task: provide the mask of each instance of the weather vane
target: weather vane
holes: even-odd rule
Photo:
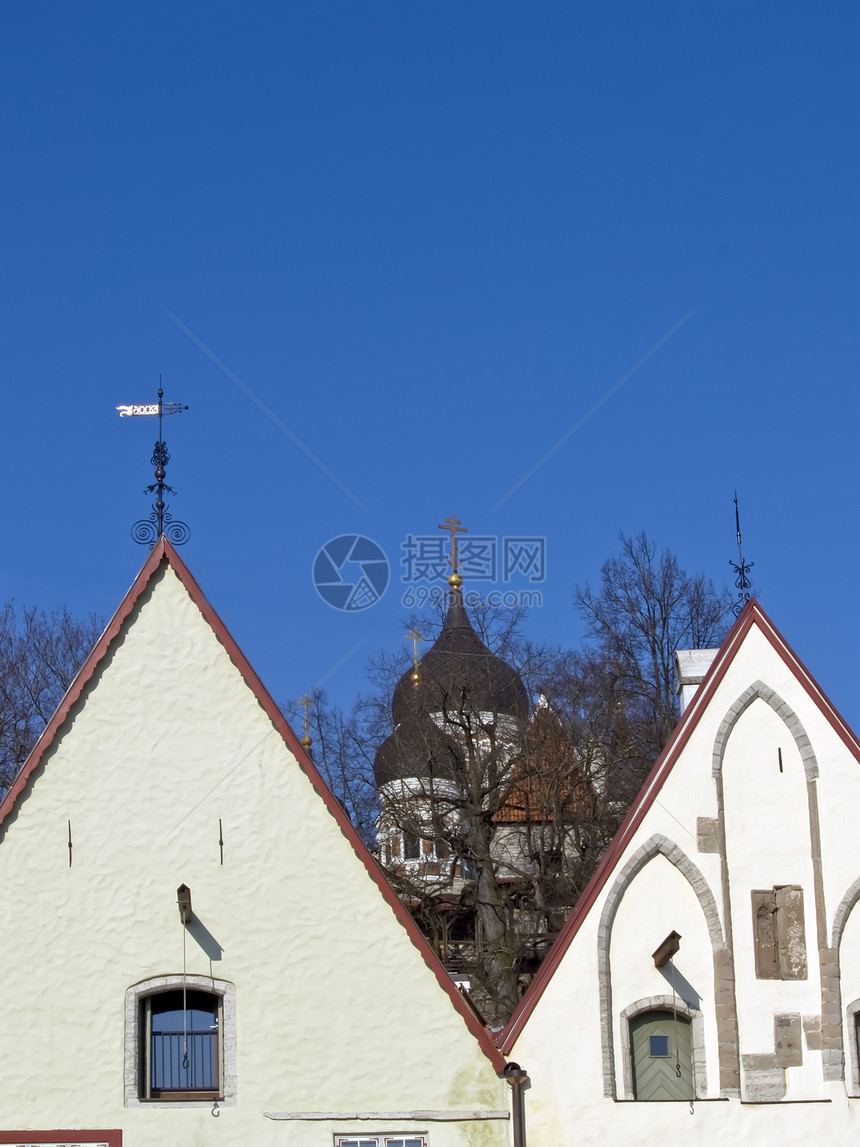
[[[742,551],[742,539],[739,518],[738,498],[735,490],[734,500],[736,524],[736,535],[738,550],[738,563],[730,561],[730,565],[736,574],[735,586],[739,591],[738,596],[739,600],[732,606],[735,617],[739,615],[750,598],[751,581],[748,575],[754,564],[745,562]]]
[[[188,405],[172,402],[164,403],[160,377],[157,403],[142,405],[122,405],[115,407],[121,417],[158,415],[158,439],[155,444],[151,462],[154,467],[155,482],[144,489],[147,494],[157,493],[150,517],[136,521],[131,530],[132,538],[140,544],[147,544],[152,548],[160,536],[164,533],[174,545],[184,544],[190,536],[190,529],[186,523],[174,520],[168,511],[164,499],[165,491],[174,494],[175,490],[165,482],[167,464],[170,458],[162,432],[162,420],[164,415],[176,414],[188,409]]]
[[[448,580],[451,588],[458,588],[462,583],[462,578],[459,572],[459,559],[457,534],[468,532],[467,528],[463,526],[461,522],[452,515],[437,527],[451,533],[451,553],[447,559],[452,568],[452,572]]]

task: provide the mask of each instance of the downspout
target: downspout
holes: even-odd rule
[[[509,1062],[504,1069],[504,1074],[512,1089],[513,1147],[526,1147],[525,1122],[525,1111],[523,1089],[530,1082],[527,1072],[514,1062]]]

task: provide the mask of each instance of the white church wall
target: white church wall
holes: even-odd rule
[[[547,966],[553,973],[538,981],[521,1019],[516,1017],[502,1046],[531,1073],[532,1087],[527,1096],[530,1147],[584,1143],[657,1144],[675,1136],[688,1143],[845,1142],[853,1133],[860,1083],[853,1008],[860,1010],[860,914],[851,911],[860,894],[854,823],[860,790],[857,744],[760,614],[756,614],[705,694],[696,695],[668,759],[675,763],[643,789],[644,817],[627,827],[622,850],[611,857],[611,870],[584,915],[574,911],[575,928],[560,955],[551,952]],[[707,1091],[698,1085],[692,1107],[678,1102],[624,1102],[628,1064],[623,1025],[628,998],[641,992],[643,1001],[662,997],[646,957],[672,928],[683,934],[675,965],[690,959],[685,977],[701,994]],[[752,892],[782,889],[803,889],[806,978],[763,978],[756,974]],[[835,995],[849,1058],[847,1086],[838,1073],[839,1055],[825,1045]],[[614,1099],[599,1068],[611,1027],[611,1063],[618,1099]],[[841,933],[841,996],[831,945]],[[592,1008],[595,994],[608,1001],[609,1023]],[[602,956],[612,923],[610,957]],[[724,831],[726,866],[719,854]],[[733,961],[725,945],[734,939]]]

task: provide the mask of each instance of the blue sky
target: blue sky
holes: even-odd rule
[[[365,655],[403,642],[402,544],[407,535],[429,535],[451,513],[481,536],[546,538],[546,576],[526,627],[533,639],[577,643],[582,625],[572,606],[574,584],[596,578],[619,533],[642,530],[721,583],[735,552],[732,492],[740,492],[745,547],[761,602],[851,723],[859,728],[857,568],[857,6],[803,4],[409,2],[65,4],[7,0],[0,11],[4,157],[0,361],[4,381],[7,526],[0,564],[0,596],[110,614],[146,556],[128,530],[146,511],[154,420],[118,418],[115,405],[153,401],[160,373],[167,397],[192,409],[165,422],[173,512],[193,529],[182,555],[277,700],[297,696],[321,681],[346,706],[362,684]],[[390,556],[393,580],[377,605],[348,615],[317,596],[310,572],[319,547],[341,534],[366,534]],[[675,331],[493,514],[490,509],[674,327]]]

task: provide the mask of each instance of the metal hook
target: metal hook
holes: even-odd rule
[[[692,1099],[690,1101],[690,1114],[694,1116],[694,1103]]]
[[[218,1101],[216,1100],[213,1105],[212,1111],[211,1112],[212,1116],[216,1118],[220,1116],[220,1111]]]

